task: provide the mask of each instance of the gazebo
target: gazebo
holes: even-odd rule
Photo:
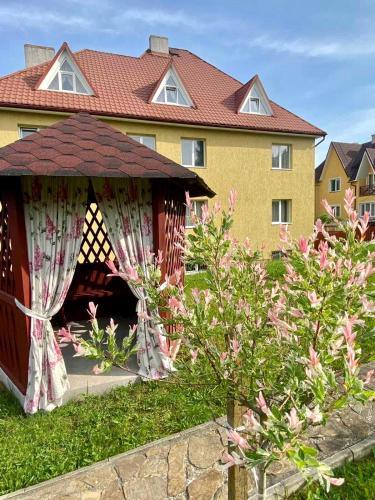
[[[171,275],[182,266],[180,250],[175,244],[176,232],[185,222],[185,190],[192,196],[212,197],[214,193],[196,174],[137,142],[89,114],[79,113],[0,149],[0,379],[18,398],[27,413],[52,409],[61,404],[68,382],[64,361],[50,320],[63,322],[86,308],[89,301],[104,301],[107,307],[117,307],[125,314],[131,306],[139,312],[148,307],[141,288],[115,285],[106,278],[105,260],[115,260],[121,270],[135,264],[144,266],[149,252],[163,251],[162,275]],[[152,321],[142,321],[137,331],[139,374],[150,378],[163,376],[168,368],[155,336]]]

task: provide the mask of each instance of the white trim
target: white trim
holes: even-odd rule
[[[274,170],[278,170],[285,171],[292,170],[292,145],[288,144],[285,144],[273,143],[271,147],[271,169]],[[283,146],[288,148],[288,168],[284,168],[281,166],[282,162],[282,158],[280,154],[279,153],[278,160],[279,166],[277,167],[273,167],[273,147],[279,147]]]
[[[8,376],[0,367],[0,382],[2,382],[8,391],[12,393],[19,402],[21,404],[22,408],[24,407],[25,397],[22,393],[14,383]]]
[[[29,130],[31,134],[39,131],[41,127],[35,126],[24,126],[20,125],[18,126],[19,132],[19,138],[21,139],[23,138],[22,133],[23,130]]]
[[[192,199],[191,202],[193,206],[193,210],[196,216],[198,217],[198,214],[196,213],[195,204],[197,203],[201,203],[203,207],[203,205],[207,204],[208,200],[206,199]],[[187,219],[187,215],[188,207],[186,206],[185,225],[185,229],[191,229],[197,226],[196,225],[196,224],[187,225],[186,223]]]
[[[374,219],[375,217],[375,201],[370,201],[366,202],[363,202],[359,203],[358,208],[358,212],[361,217],[365,214],[361,214],[361,207],[366,205],[370,205],[370,209],[369,213],[370,215],[370,219]],[[374,206],[374,214],[372,217],[371,214],[371,206]]]
[[[341,177],[335,177],[333,178],[329,178],[328,182],[329,186],[328,192],[329,191],[331,193],[336,193],[341,192],[341,185],[342,185],[341,181]],[[332,190],[331,187],[331,181],[339,181],[339,189],[335,190]]]
[[[279,132],[246,128],[241,128],[230,126],[226,127],[220,126],[213,126],[201,124],[193,124],[181,122],[165,121],[154,120],[150,118],[148,120],[129,117],[121,117],[102,114],[96,114],[94,113],[91,115],[98,119],[109,121],[116,121],[128,123],[155,124],[168,127],[172,125],[176,127],[197,129],[212,130],[229,131],[241,133],[262,134],[290,137],[316,139],[324,136],[320,135],[314,135],[302,133],[289,133],[281,131]],[[0,106],[0,110],[35,114],[35,113],[56,116],[71,116],[73,111],[59,111],[34,108],[30,108],[7,106]]]
[[[335,218],[336,217],[341,217],[341,204],[330,204],[331,209],[333,210]],[[336,209],[338,208],[339,209],[339,213],[337,214],[335,210]]]
[[[71,58],[66,50],[63,50],[59,56],[55,61],[50,69],[40,84],[37,90],[45,90],[53,92],[62,92],[71,94],[86,95],[90,96],[94,94],[93,90],[92,90],[83,74],[73,59]],[[62,89],[61,73],[73,75],[73,91]],[[86,93],[76,91],[76,76],[79,79],[86,91]],[[58,75],[59,89],[50,89],[49,87],[56,75]],[[73,72],[62,70],[60,69],[66,60],[72,68]]]
[[[367,174],[369,169],[369,167],[374,171],[371,161],[368,155],[367,151],[363,154],[360,165],[358,169],[355,181],[357,181],[363,178],[367,178]],[[365,172],[362,171],[366,170],[365,171]]]
[[[256,114],[265,116],[269,116],[273,115],[271,106],[263,86],[260,80],[256,80],[251,87],[245,99],[240,108],[239,113],[250,114]],[[259,103],[258,111],[256,112],[251,111],[251,103],[250,105],[252,99],[258,99]],[[245,111],[244,108],[249,102],[249,107],[250,111]],[[265,113],[259,112],[262,105],[265,109]],[[255,95],[252,93],[255,92]]]
[[[170,105],[182,107],[192,107],[193,105],[192,99],[190,97],[179,76],[174,68],[170,67],[161,82],[153,97],[152,103],[157,104],[166,105]],[[176,84],[176,92],[180,91],[183,97],[187,104],[182,104],[177,102],[159,101],[158,100],[159,97],[165,90],[167,86],[168,88],[167,81],[170,76],[175,80]]]
[[[181,151],[181,165],[188,168],[206,168],[207,161],[206,160],[206,140],[201,138],[196,138],[182,137],[180,141]],[[203,165],[201,165],[187,164],[183,163],[183,150],[182,145],[183,141],[190,141],[191,143],[191,157],[194,164],[195,157],[194,150],[195,152],[194,146],[194,142],[199,141],[203,142]]]
[[[272,225],[290,225],[292,222],[292,200],[290,199],[272,199],[271,206],[271,221]],[[281,220],[282,216],[282,203],[280,203],[284,201],[287,202],[287,209],[288,221],[283,221]],[[273,210],[272,210],[274,202],[278,202],[278,211],[279,221],[273,221]]]
[[[145,147],[150,147],[144,144],[144,138],[152,138],[154,141],[154,147],[149,149],[154,149],[152,150],[156,151],[156,135],[148,134],[141,134],[131,133],[127,132],[126,135],[134,140],[135,140],[141,144],[147,146]],[[139,142],[137,138],[141,139],[139,140]]]

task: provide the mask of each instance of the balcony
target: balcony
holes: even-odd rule
[[[375,195],[375,185],[371,184],[370,185],[360,186],[359,193],[360,196],[364,196]]]

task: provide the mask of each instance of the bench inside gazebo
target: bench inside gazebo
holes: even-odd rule
[[[196,174],[144,146],[88,114],[79,113],[0,149],[0,380],[14,393],[28,413],[52,409],[79,392],[96,392],[116,384],[125,384],[139,375],[148,378],[157,378],[166,374],[169,365],[158,348],[160,339],[155,337],[152,321],[139,321],[136,312],[148,308],[141,289],[136,289],[119,278],[109,278],[106,261],[111,260],[123,271],[130,265],[144,266],[149,252],[163,251],[162,275],[171,275],[182,266],[180,250],[176,246],[176,232],[185,222],[185,190],[192,196],[212,197],[214,193]],[[106,375],[92,375],[93,363],[85,358],[72,358],[71,346],[62,346],[63,355],[55,337],[58,327],[69,325],[78,334],[87,327],[87,308],[90,301],[98,304],[98,320],[104,322],[112,317],[119,322],[119,336],[126,335],[130,324],[138,321],[137,337],[138,347],[137,359],[130,361],[129,373],[116,369]]]

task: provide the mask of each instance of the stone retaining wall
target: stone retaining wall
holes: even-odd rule
[[[48,500],[60,498],[67,499],[95,500],[100,499],[112,500],[116,499],[137,500],[205,500],[209,499],[222,500],[227,499],[227,473],[222,470],[219,461],[227,442],[225,429],[220,425],[210,422],[126,453],[111,458],[93,465],[12,494],[1,498],[7,498]]]
[[[211,422],[185,431],[79,470],[5,496],[0,498],[15,498],[23,500],[78,499],[83,500],[113,500],[117,499],[134,500],[227,500],[227,472],[223,470],[220,464],[220,458],[227,443],[224,418],[217,423]],[[308,431],[307,441],[319,450],[319,456],[333,467],[341,465],[347,461],[359,459],[368,454],[375,445],[375,401],[364,406],[357,404],[336,412],[330,419],[326,426],[314,426]],[[289,462],[273,464],[269,470],[268,484],[270,498],[283,497],[296,489],[303,481]],[[369,368],[375,368],[375,361],[361,369],[364,376]],[[251,490],[254,486],[253,476],[249,474],[250,481],[249,486]],[[374,380],[369,388],[375,390]]]

